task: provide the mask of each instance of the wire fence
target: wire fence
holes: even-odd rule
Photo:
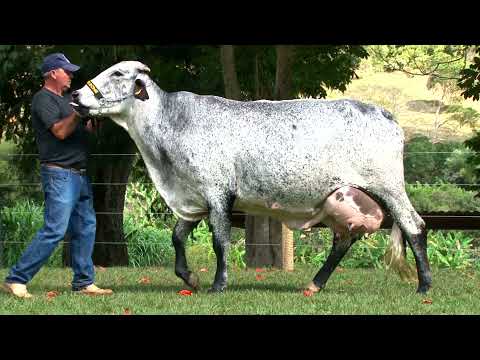
[[[428,183],[406,183],[406,185],[442,186],[449,185],[463,187],[480,187],[480,183],[454,183],[450,184]],[[461,216],[455,215],[449,215],[448,213],[440,215],[429,215],[430,218],[458,219],[461,217],[468,219],[480,219],[480,214],[474,215],[469,215],[465,214]],[[0,188],[10,188],[28,186],[41,188],[41,182],[28,182],[26,183],[0,183]],[[140,157],[140,153],[130,153],[126,154],[118,153],[107,153],[99,154],[95,153],[88,156],[93,157],[104,157],[108,156],[133,157]],[[8,161],[12,158],[25,157],[39,157],[35,152],[28,154],[6,154],[0,155],[0,161]],[[92,182],[92,186],[127,186],[133,183],[129,182]],[[405,152],[404,155],[409,156],[415,154],[453,154],[453,151],[417,151],[415,152]],[[98,211],[95,215],[125,215],[127,212],[111,211]],[[260,243],[248,243],[244,246],[282,246],[282,244],[270,243],[258,244]],[[128,245],[128,242],[96,242],[96,244],[115,245]],[[156,216],[172,216],[173,212],[150,212],[149,214]],[[3,244],[24,244],[24,242],[18,241],[2,241]],[[134,183],[138,185],[153,185],[151,181]],[[462,154],[480,154],[480,152],[470,151],[462,151]],[[244,212],[233,212],[232,216],[245,216]],[[31,212],[20,211],[18,212],[9,212],[12,214],[26,214]],[[295,244],[295,247],[300,246],[313,246],[310,244]],[[465,229],[461,231],[477,231],[474,229]],[[64,241],[65,245],[70,242]],[[480,249],[475,249],[477,253]],[[0,213],[3,211],[0,208]]]

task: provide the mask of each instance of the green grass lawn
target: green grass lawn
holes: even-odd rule
[[[97,271],[97,284],[103,287],[112,287],[116,293],[109,297],[92,297],[71,294],[69,285],[71,274],[69,269],[45,268],[34,278],[28,289],[36,296],[27,300],[14,298],[0,292],[0,314],[124,314],[126,310],[132,314],[295,314],[317,315],[328,314],[480,314],[480,273],[471,271],[433,270],[433,289],[425,296],[415,293],[416,285],[401,282],[396,275],[381,270],[367,269],[341,269],[333,274],[325,290],[311,297],[303,296],[302,286],[310,281],[317,269],[306,266],[297,266],[295,271],[290,273],[275,270],[258,273],[253,269],[247,270],[231,269],[229,273],[229,287],[224,294],[210,294],[206,292],[213,278],[213,267],[199,273],[202,289],[190,296],[183,296],[177,293],[186,287],[174,274],[172,268],[108,268],[103,271]],[[48,291],[58,291],[58,295],[49,299],[47,295]],[[0,275],[3,280],[8,269],[1,269]],[[257,279],[257,275],[262,275],[263,279]]]

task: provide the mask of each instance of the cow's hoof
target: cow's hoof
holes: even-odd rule
[[[191,272],[188,277],[188,279],[184,282],[189,286],[194,290],[197,291],[199,288],[199,277],[195,273]]]
[[[428,284],[424,284],[426,285],[421,285],[420,287],[420,284],[417,290],[417,293],[422,294],[426,294],[430,288],[430,285]]]
[[[223,293],[226,287],[218,287],[212,286],[208,291],[208,293]]]
[[[311,291],[312,293],[316,293],[323,289],[322,288],[315,285],[313,281],[306,286],[305,290],[307,291]]]

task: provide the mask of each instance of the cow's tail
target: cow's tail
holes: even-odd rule
[[[418,278],[416,270],[410,265],[407,263],[405,242],[402,236],[401,230],[394,221],[390,237],[390,242],[388,246],[384,257],[387,269],[392,269],[398,273],[400,277],[403,281],[411,282],[417,281]]]

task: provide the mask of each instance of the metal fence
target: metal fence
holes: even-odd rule
[[[437,212],[419,213],[426,223],[427,229],[438,230],[480,230],[480,212],[457,212]],[[38,187],[37,191],[41,191],[41,182],[31,182],[29,183],[0,183],[0,192],[1,188],[28,187]],[[246,214],[239,212],[234,212],[232,215],[232,226],[239,228],[245,228],[245,220]],[[33,153],[31,154],[5,154],[0,157],[0,161],[5,161],[17,157],[33,157],[38,158],[38,154]],[[140,157],[138,153],[128,154],[123,154],[113,153],[111,154],[90,154],[89,157],[116,156],[124,157],[129,156]],[[93,182],[92,186],[125,186],[130,183],[109,183]],[[454,152],[426,152],[405,152],[405,157],[414,154],[449,154]],[[387,216],[382,224],[382,229],[390,229],[392,226],[392,219]],[[451,184],[462,187],[480,187],[480,184],[467,183],[463,184]],[[97,215],[121,215],[121,212],[104,212],[96,212]],[[103,241],[102,244],[127,244],[125,243],[114,242],[108,243]],[[247,244],[253,246],[272,245],[274,244]],[[326,227],[322,224],[316,224],[315,228]],[[172,213],[154,213],[157,215],[168,215]],[[480,152],[467,152],[470,154],[480,154]],[[420,184],[433,186],[441,184]],[[1,257],[2,247],[0,243],[0,259]],[[151,182],[146,182],[142,184],[151,184]]]

